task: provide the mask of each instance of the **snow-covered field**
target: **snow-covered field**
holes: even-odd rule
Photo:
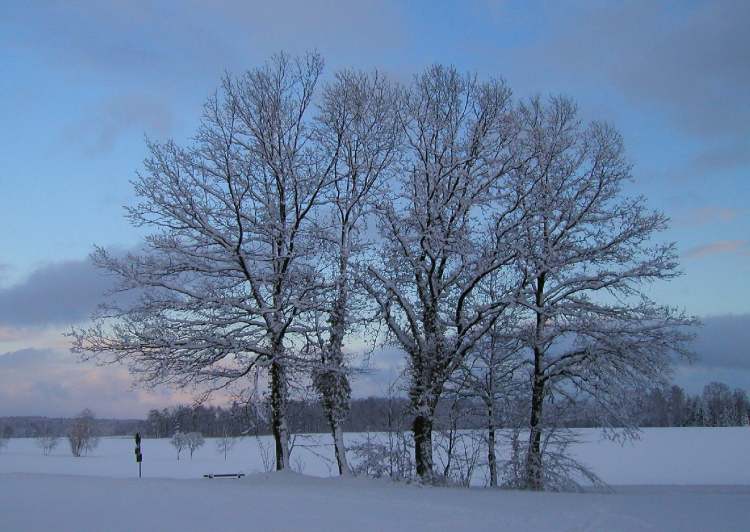
[[[104,438],[91,456],[73,459],[64,443],[49,456],[43,456],[33,440],[13,439],[0,454],[0,529],[4,532],[32,530],[155,530],[256,530],[260,531],[411,530],[607,531],[634,530],[675,531],[750,531],[750,428],[734,428],[645,429],[640,441],[623,446],[601,439],[597,430],[582,430],[583,443],[574,450],[579,457],[615,489],[613,494],[588,493],[584,494],[533,493],[502,490],[418,487],[372,480],[327,478],[332,467],[324,458],[332,454],[324,435],[309,438],[293,452],[293,464],[305,475],[265,473],[256,438],[246,438],[233,448],[227,461],[216,450],[215,441],[208,439],[191,460],[184,451],[179,463],[168,440],[143,440],[143,479],[138,479],[131,438]],[[204,473],[241,472],[249,474],[242,480],[202,479]],[[270,439],[263,440],[269,450]]]

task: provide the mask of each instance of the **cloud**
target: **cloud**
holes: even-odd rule
[[[740,388],[750,392],[750,370],[746,369],[741,369],[718,367],[710,367],[698,365],[682,365],[677,367],[674,373],[673,378],[674,383],[679,385],[684,388],[690,393],[695,394],[700,393],[706,385],[712,382],[721,382],[726,384],[732,388]]]
[[[140,135],[144,133],[159,138],[168,137],[175,121],[170,107],[162,98],[141,94],[116,95],[84,113],[86,117],[66,129],[64,133],[65,137],[84,143],[86,153],[90,155],[99,155],[110,151],[122,136],[129,133]]]
[[[224,69],[245,68],[263,58],[282,49],[294,52],[317,48],[324,52],[336,49],[353,58],[362,58],[387,48],[400,49],[408,32],[402,21],[398,3],[377,1],[352,2],[334,1],[313,3],[303,0],[279,0],[275,2],[218,0],[214,2],[189,0],[184,2],[132,3],[68,3],[57,5],[22,4],[11,6],[4,14],[9,26],[17,30],[4,39],[7,46],[40,50],[54,63],[61,63],[114,77],[145,76],[152,80],[156,78],[168,84],[209,76],[213,84]]]
[[[193,397],[189,391],[176,391],[165,386],[155,390],[132,389],[130,376],[123,366],[96,366],[90,363],[82,363],[66,350],[57,348],[27,348],[0,354],[0,415],[50,415],[69,416],[87,407],[94,409],[99,416],[116,417],[144,417],[149,409],[190,402]],[[692,364],[678,363],[675,374],[675,381],[693,393],[700,391],[705,384],[715,380],[725,382],[731,386],[750,389],[750,314],[713,316],[705,318],[692,347],[698,357]],[[404,353],[394,348],[384,348],[375,352],[363,372],[356,375],[353,382],[354,397],[388,394],[388,385],[398,377],[405,361]],[[227,401],[226,397],[217,397],[213,401],[219,405]],[[398,395],[403,392],[400,388],[395,390]]]
[[[692,259],[701,258],[718,254],[731,253],[746,255],[750,254],[750,241],[746,240],[721,240],[690,248],[683,253],[684,257]]]
[[[693,393],[699,393],[707,383],[714,381],[724,382],[731,386],[750,390],[750,313],[744,314],[708,316],[702,319],[703,325],[698,329],[692,348],[698,358],[691,363],[677,361],[673,380]]]
[[[165,388],[158,391],[151,391],[132,389],[130,376],[124,368],[112,366],[100,367],[87,363],[78,363],[75,356],[65,351],[52,349],[23,349],[0,355],[0,416],[19,415],[71,416],[85,408],[91,408],[101,417],[143,418],[150,408],[159,408],[191,400],[186,394]]]
[[[0,18],[0,45],[43,65],[39,70],[61,77],[63,89],[80,82],[79,100],[66,110],[71,114],[76,109],[82,116],[62,130],[65,137],[83,143],[87,155],[100,155],[111,150],[124,135],[147,133],[156,137],[185,133],[194,126],[203,98],[216,88],[224,71],[239,73],[258,64],[272,54],[284,50],[294,53],[316,48],[327,55],[337,55],[341,64],[359,63],[388,49],[396,52],[405,47],[406,31],[396,3],[376,2],[309,2],[302,0],[279,0],[271,4],[264,2],[187,0],[183,2],[131,3],[127,2],[43,4],[21,3],[7,6]],[[98,100],[97,105],[79,104]],[[30,83],[25,79],[19,79],[17,84]],[[176,111],[190,109],[189,115]]]
[[[694,174],[702,175],[712,171],[721,171],[738,167],[747,167],[750,163],[750,135],[745,134],[743,138],[713,146],[709,142],[707,148],[697,154],[689,163],[690,171]]]
[[[63,349],[45,348],[27,348],[0,354],[0,416],[35,415],[70,417],[85,408],[91,408],[99,417],[144,418],[150,409],[190,403],[196,396],[191,389],[178,390],[165,386],[150,390],[133,387],[131,377],[123,366],[117,365],[98,366],[89,362],[79,362],[76,356]],[[369,368],[354,379],[354,393],[355,397],[382,396],[388,393],[388,386],[398,375],[398,367],[404,357],[395,351],[387,350]],[[223,405],[231,401],[228,394],[218,394],[209,402]]]
[[[713,207],[709,206],[690,209],[675,218],[675,222],[682,226],[704,226],[719,223],[724,223],[733,221],[743,212],[737,209],[722,207]]]
[[[547,50],[552,64],[580,75],[604,77],[621,90],[626,98],[652,104],[661,112],[665,112],[673,123],[691,133],[710,138],[716,135],[747,134],[750,109],[744,102],[750,82],[747,51],[750,47],[750,35],[746,30],[746,22],[750,16],[750,3],[740,0],[717,3],[706,2],[687,5],[683,3],[665,4],[646,1],[592,5],[568,10],[567,18],[576,18],[576,24],[560,24],[555,47]]]
[[[0,286],[2,286],[2,284],[7,277],[10,271],[10,265],[4,263],[0,263]]]
[[[0,351],[11,351],[29,348],[36,349],[49,349],[68,350],[71,346],[71,338],[66,335],[68,328],[67,326],[42,326],[38,325],[28,326],[10,326],[0,325]]]
[[[528,65],[542,65],[542,83],[554,82],[580,94],[589,94],[586,107],[603,106],[608,110],[596,114],[616,117],[619,112],[639,115],[642,129],[667,121],[669,133],[682,136],[688,144],[694,141],[691,154],[686,156],[682,176],[704,176],[709,172],[730,171],[747,166],[750,131],[750,108],[745,100],[750,87],[750,36],[745,23],[750,19],[750,1],[730,0],[719,2],[654,2],[643,0],[629,2],[548,4],[540,15],[541,25],[549,24],[549,31],[536,36],[528,45],[517,49],[513,66],[520,77],[538,74],[536,68],[529,70]],[[671,149],[667,140],[663,149]]]
[[[710,316],[702,319],[703,325],[697,332],[692,348],[699,357],[695,365],[707,367],[719,367],[729,369],[740,369],[750,371],[750,313],[745,314]]]
[[[406,361],[406,356],[402,350],[396,347],[386,346],[375,350],[370,356],[359,358],[354,364],[358,367],[352,379],[352,391],[354,397],[386,396],[391,392],[398,394],[402,393],[403,382],[401,378]],[[395,385],[393,391],[388,389]]]
[[[111,287],[111,279],[95,267],[88,259],[53,263],[37,269],[20,283],[0,289],[0,326],[35,326],[68,325],[82,321],[88,318],[102,300],[105,292]]]
[[[2,326],[0,326],[0,343],[3,343],[15,341],[22,339],[25,336],[22,330],[17,328]]]

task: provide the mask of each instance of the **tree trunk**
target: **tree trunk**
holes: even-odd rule
[[[544,352],[540,347],[543,338],[546,318],[542,311],[536,310],[536,316],[535,339],[533,348],[534,356],[534,371],[532,385],[532,394],[529,439],[526,466],[526,485],[528,489],[539,490],[544,489],[543,476],[543,467],[541,451],[541,424],[545,382],[543,374],[543,364]],[[537,280],[535,294],[535,301],[538,310],[544,308],[544,289],[546,278],[546,273],[542,271]],[[545,225],[544,231],[546,236],[547,230]]]
[[[332,435],[334,443],[335,454],[337,462],[339,473],[342,476],[350,476],[351,472],[346,455],[346,449],[343,437],[343,431],[339,424],[333,420],[329,419],[331,426]]]
[[[446,459],[445,466],[443,472],[443,478],[447,481],[449,478],[452,462],[452,457],[453,455],[456,436],[455,432],[455,428],[451,426],[448,432],[448,446]]]
[[[287,394],[286,372],[284,366],[277,361],[271,363],[271,414],[272,430],[275,442],[276,462],[276,470],[283,470],[289,467],[289,433],[286,418]]]
[[[490,405],[488,408],[488,465],[490,477],[490,487],[497,487],[498,483],[497,471],[496,446],[496,430],[494,420],[494,413],[492,408]]]
[[[529,489],[538,490],[543,490],[543,475],[541,449],[541,421],[544,391],[544,383],[537,377],[534,381],[532,392],[532,398],[530,424],[529,441],[526,464],[526,484]]]
[[[347,476],[351,474],[346,455],[346,451],[341,424],[349,412],[351,389],[346,371],[343,353],[343,343],[346,330],[346,324],[348,293],[346,282],[348,265],[348,251],[344,234],[342,238],[342,253],[339,266],[340,271],[337,283],[337,296],[329,318],[329,331],[330,337],[327,351],[322,356],[322,370],[313,381],[322,399],[322,406],[329,423],[329,427],[333,438],[336,458],[340,476]]]
[[[430,483],[433,479],[432,432],[433,422],[433,416],[422,413],[418,413],[415,417],[413,423],[413,430],[415,449],[415,458],[416,472],[422,481]]]

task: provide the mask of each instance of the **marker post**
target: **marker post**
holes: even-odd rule
[[[139,478],[143,477],[142,476],[141,468],[142,458],[141,447],[140,449],[141,438],[140,433],[135,433],[135,441],[136,445],[135,450],[136,461],[138,464],[139,474]]]

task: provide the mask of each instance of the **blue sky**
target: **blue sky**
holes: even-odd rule
[[[327,59],[327,75],[342,67],[377,68],[401,81],[433,62],[451,63],[462,69],[505,78],[518,97],[561,92],[577,99],[583,118],[612,121],[623,133],[636,180],[630,188],[673,219],[665,239],[678,242],[685,276],[653,291],[655,299],[731,325],[739,332],[750,324],[750,102],[750,38],[745,28],[750,16],[749,2],[319,2],[100,2],[5,2],[0,9],[0,315],[0,358],[36,350],[39,361],[36,382],[43,390],[50,356],[63,365],[70,362],[60,330],[86,317],[105,283],[85,262],[93,244],[122,248],[136,247],[142,235],[124,220],[122,206],[133,201],[129,183],[145,154],[144,137],[187,139],[194,130],[202,102],[216,87],[223,71],[241,72],[280,50],[296,53],[317,48]],[[750,388],[750,360],[739,336],[724,347],[734,352],[728,367],[720,354],[704,356],[702,364],[677,373],[687,386],[699,387],[713,376]],[[68,388],[66,400],[28,391],[28,404],[5,394],[0,400],[18,413],[47,413],[52,397],[69,410],[84,408],[95,392],[81,396]],[[170,401],[164,391],[152,397],[133,392],[127,409],[101,402],[101,410],[115,415],[138,414],[148,401]],[[100,381],[127,388],[127,380],[117,369],[90,370]],[[81,366],[70,367],[72,386]],[[716,344],[705,336],[705,350]]]

